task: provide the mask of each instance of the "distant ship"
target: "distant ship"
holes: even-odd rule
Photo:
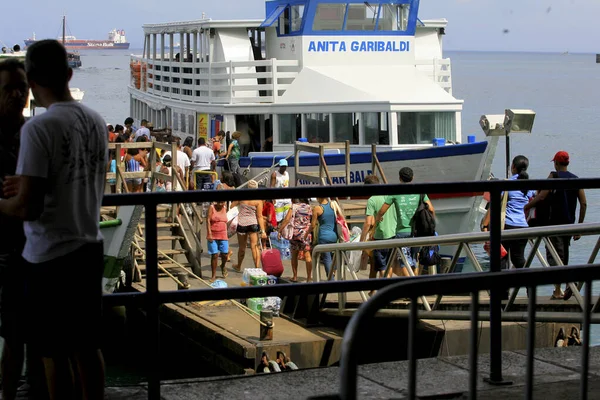
[[[108,40],[94,40],[78,39],[74,36],[64,35],[64,44],[67,50],[124,50],[129,49],[130,43],[126,41],[125,31],[114,29],[108,33]],[[33,37],[24,41],[26,47],[32,44],[36,41],[35,33],[34,32]],[[63,37],[59,36],[56,40],[63,41]]]

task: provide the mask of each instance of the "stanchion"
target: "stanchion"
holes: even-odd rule
[[[261,320],[260,329],[260,341],[273,340],[273,310],[262,310],[260,313],[260,322]]]

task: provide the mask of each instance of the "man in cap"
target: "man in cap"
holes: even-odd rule
[[[579,210],[578,223],[583,223],[585,218],[587,207],[586,195],[583,189],[559,189],[551,191],[547,190],[541,191],[525,206],[525,213],[547,198],[552,193],[550,200],[551,215],[548,225],[553,225],[574,224],[577,202],[579,202]],[[570,179],[575,179],[579,177],[567,170],[570,163],[570,155],[565,151],[560,151],[555,154],[552,160],[555,170],[550,173],[549,178]],[[567,236],[549,237],[563,265],[568,265],[569,259],[569,249],[571,236]],[[559,285],[557,285],[552,298],[563,298],[568,299],[572,294],[569,289],[563,294]],[[558,263],[547,249],[546,252],[547,259],[550,265],[556,266]],[[573,240],[579,240],[581,236],[575,235]]]
[[[286,159],[279,160],[279,169],[275,171],[271,174],[270,185],[271,188],[289,188],[289,174],[287,171],[288,163]],[[292,202],[291,199],[276,199],[274,205],[275,205],[276,217],[278,225],[279,225],[286,215],[291,206]]]

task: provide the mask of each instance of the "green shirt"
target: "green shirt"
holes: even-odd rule
[[[373,237],[378,240],[395,238],[396,233],[396,228],[397,224],[396,217],[396,208],[391,207],[384,216],[382,222],[377,225]],[[366,215],[375,217],[385,202],[386,196],[373,196],[368,199],[366,210]]]
[[[411,233],[411,220],[419,204],[420,194],[414,194],[410,195],[396,195],[386,196],[385,203],[389,205],[395,205],[397,220],[396,233]],[[429,201],[428,195],[425,195],[424,200],[425,202]]]

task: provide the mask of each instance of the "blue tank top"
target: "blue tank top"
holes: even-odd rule
[[[140,170],[140,163],[132,157],[131,159],[125,162],[125,171],[128,172],[139,172]]]
[[[320,204],[323,209],[323,213],[318,217],[319,227],[319,233],[318,242],[319,244],[330,243],[337,243],[337,234],[335,230],[336,225],[335,218],[335,213],[331,206],[330,201],[325,204]]]

